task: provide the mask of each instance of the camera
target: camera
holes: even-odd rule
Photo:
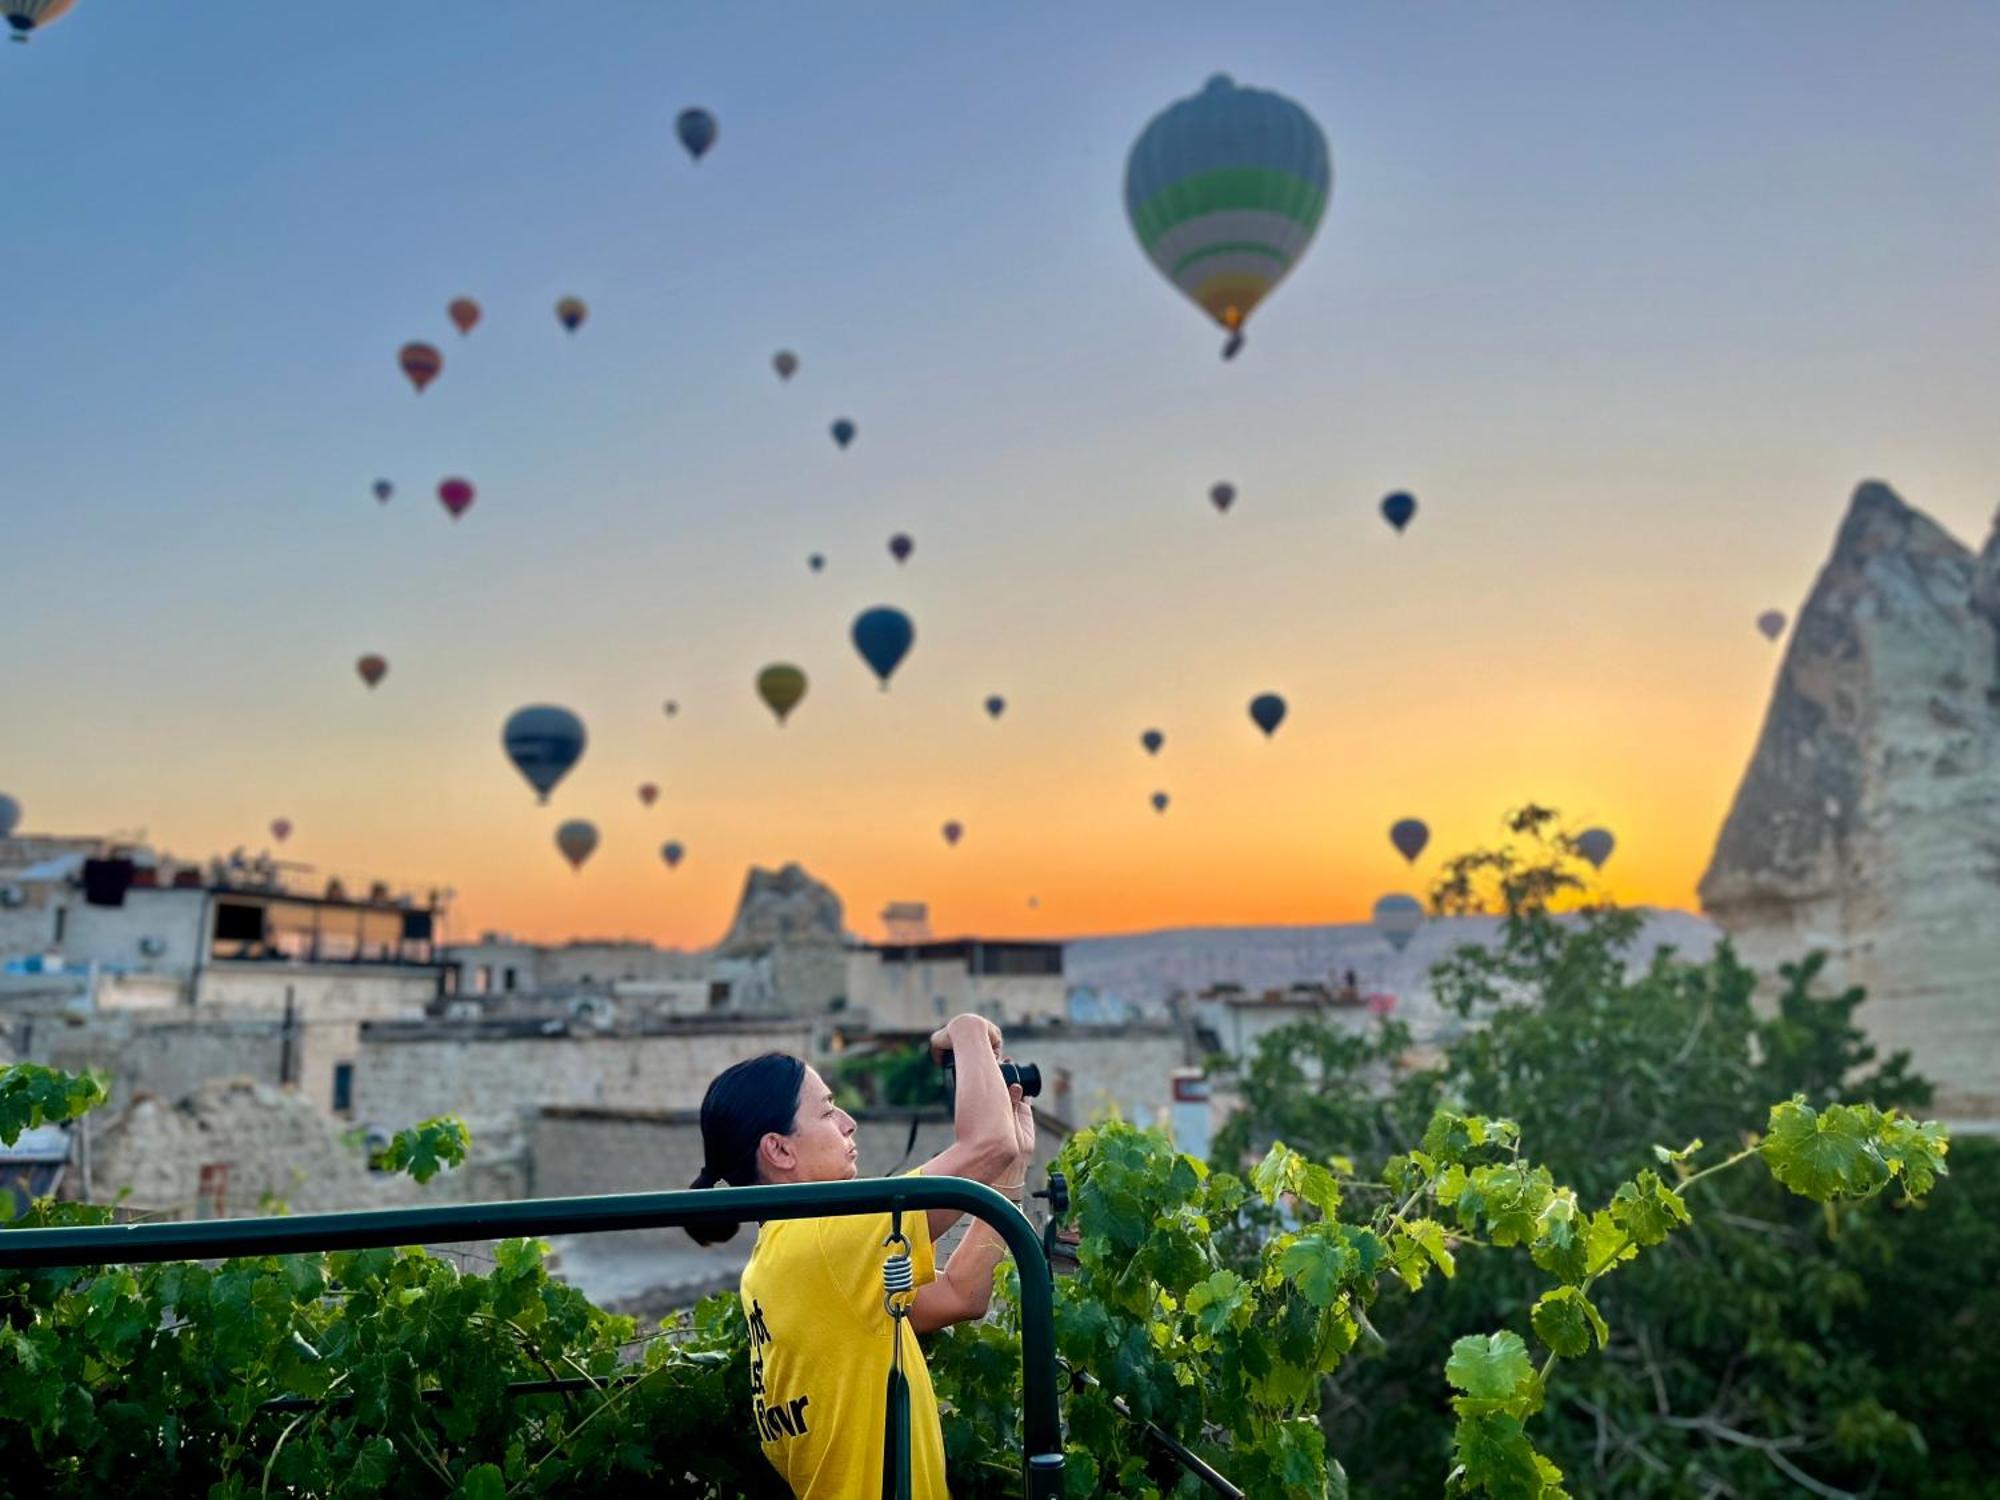
[[[1039,1066],[1033,1063],[1019,1064],[1012,1061],[1003,1061],[999,1066],[1005,1083],[1020,1086],[1024,1099],[1038,1098],[1042,1090],[1042,1079]],[[944,1078],[944,1094],[948,1106],[955,1104],[956,1072],[952,1056],[947,1054],[942,1063]]]

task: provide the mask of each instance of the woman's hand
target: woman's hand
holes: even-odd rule
[[[1019,1160],[1015,1177],[1025,1182],[1026,1172],[1032,1161],[1036,1142],[1036,1129],[1032,1105],[1027,1101],[1019,1084],[1009,1084],[1008,1090],[1013,1109],[1016,1145]]]
[[[1001,1055],[1002,1033],[994,1023],[973,1013],[962,1013],[933,1033],[930,1039],[930,1047],[934,1059],[941,1062],[946,1054],[954,1051],[960,1043],[973,1046],[984,1044],[990,1047],[996,1061]]]

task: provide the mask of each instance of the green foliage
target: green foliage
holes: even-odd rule
[[[62,1123],[80,1116],[103,1101],[107,1094],[103,1083],[94,1073],[72,1074],[36,1064],[20,1063],[0,1067],[0,1145],[12,1146],[25,1130],[51,1123]]]
[[[1839,1490],[1988,1496],[2000,1453],[1975,1349],[2000,1343],[2000,1149],[1982,1140],[1952,1145],[1950,1191],[1914,1209],[1944,1168],[1942,1132],[1891,1110],[1926,1104],[1929,1090],[1900,1057],[1878,1059],[1856,1024],[1861,992],[1828,993],[1819,957],[1783,967],[1773,1003],[1753,1008],[1754,977],[1724,944],[1704,963],[1636,951],[1638,915],[1591,903],[1591,877],[1544,808],[1516,817],[1514,846],[1450,862],[1433,898],[1440,910],[1489,911],[1500,920],[1496,943],[1453,953],[1431,976],[1437,999],[1467,1027],[1435,1068],[1382,1085],[1379,1061],[1326,1071],[1311,1082],[1318,1094],[1367,1100],[1366,1117],[1309,1135],[1310,1116],[1248,1089],[1250,1135],[1285,1124],[1291,1144],[1317,1157],[1352,1156],[1363,1173],[1395,1165],[1394,1191],[1414,1191],[1436,1109],[1513,1120],[1558,1185],[1526,1243],[1532,1268],[1498,1242],[1523,1232],[1517,1216],[1491,1236],[1481,1230],[1490,1201],[1524,1211],[1523,1182],[1464,1174],[1478,1215],[1462,1217],[1454,1175],[1437,1211],[1457,1273],[1416,1299],[1398,1287],[1368,1314],[1383,1339],[1367,1341],[1329,1380],[1328,1439],[1373,1496],[1427,1498],[1458,1459],[1443,1435],[1454,1424],[1435,1377],[1457,1339],[1511,1325],[1567,1360],[1603,1348],[1568,1375],[1556,1366],[1546,1408],[1524,1430],[1581,1494],[1646,1497],[1694,1494],[1799,1495],[1803,1486],[1783,1465]],[[1704,1171],[1757,1143],[1767,1171]],[[1323,1056],[1310,1042],[1279,1032],[1265,1049]],[[1841,1206],[1873,1195],[1885,1201],[1865,1214]],[[1552,1295],[1548,1282],[1578,1289],[1582,1302]]]
[[[426,1183],[441,1170],[462,1165],[470,1148],[469,1130],[457,1116],[441,1116],[428,1119],[398,1132],[371,1160],[371,1166],[381,1170],[406,1173],[419,1183]]]
[[[942,1071],[925,1044],[915,1044],[866,1052],[849,1052],[827,1067],[824,1075],[845,1107],[900,1108],[936,1107],[944,1102]]]

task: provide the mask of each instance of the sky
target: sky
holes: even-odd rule
[[[837,890],[864,935],[887,900],[928,900],[939,933],[1070,935],[1179,925],[1359,921],[1385,890],[1422,890],[1442,856],[1494,842],[1506,810],[1532,798],[1618,835],[1604,885],[1618,899],[1690,907],[1781,660],[1752,620],[1802,603],[1855,484],[1873,476],[1976,546],[2000,497],[2000,10],[1978,4],[1396,5],[725,5],[434,0],[396,8],[87,0],[27,46],[0,46],[0,232],[11,268],[0,337],[0,780],[34,832],[138,832],[183,857],[266,843],[272,817],[294,822],[287,858],[457,892],[451,931],[713,942],[751,865],[798,861]],[[1299,101],[1330,139],[1336,186],[1314,244],[1225,365],[1216,330],[1147,263],[1123,218],[1123,158],[1148,119],[1219,71]],[[589,751],[543,808],[500,753],[506,713],[534,701],[569,705],[589,724]],[[917,646],[884,694],[847,644],[852,615],[881,602],[915,617]],[[768,661],[803,666],[810,693],[780,730],[750,686]],[[394,366],[410,338],[442,348],[446,371],[418,398]],[[716,113],[719,143],[696,165],[672,136],[688,104]],[[579,873],[556,855],[554,827],[592,818],[603,842]],[[1433,845],[1412,869],[1385,836],[1399,816],[1428,819]],[[454,524],[433,497],[445,475],[472,478],[479,501]],[[1244,708],[1269,689],[1292,711],[1267,741]],[[1421,506],[1401,537],[1374,510],[1398,488]],[[443,309],[464,293],[486,318],[461,339]],[[573,337],[552,316],[565,293],[592,308]],[[353,672],[366,651],[391,662],[372,693]],[[1220,478],[1239,488],[1225,517],[1205,497]],[[781,346],[803,362],[788,384],[768,364]]]

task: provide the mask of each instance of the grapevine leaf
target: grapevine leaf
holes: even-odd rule
[[[1292,1279],[1315,1307],[1324,1308],[1332,1305],[1340,1293],[1343,1281],[1354,1267],[1354,1252],[1343,1242],[1319,1233],[1306,1233],[1295,1240],[1282,1254],[1278,1267],[1286,1277]]]
[[[1456,1262],[1447,1244],[1447,1237],[1443,1227],[1431,1219],[1418,1219],[1404,1226],[1405,1232],[1423,1251],[1447,1278],[1455,1276]]]
[[[1238,1313],[1251,1305],[1252,1296],[1248,1284],[1234,1272],[1224,1270],[1216,1272],[1206,1280],[1195,1285],[1188,1294],[1185,1309],[1202,1331],[1212,1336],[1219,1334],[1235,1320]]]
[[[481,1463],[468,1470],[456,1493],[456,1500],[505,1500],[506,1487],[500,1467],[492,1463]]]
[[[1502,1331],[1487,1336],[1469,1335],[1454,1342],[1445,1372],[1448,1383],[1469,1396],[1482,1401],[1512,1401],[1521,1395],[1535,1374],[1524,1341],[1512,1331]]]
[[[1878,1189],[1890,1173],[1875,1147],[1865,1121],[1857,1111],[1834,1106],[1822,1114],[1797,1096],[1771,1108],[1768,1134],[1760,1152],[1775,1177],[1787,1188],[1814,1201],[1825,1202],[1840,1195],[1860,1195]]]
[[[1924,1197],[1934,1185],[1936,1179],[1948,1174],[1945,1160],[1949,1145],[1945,1129],[1938,1121],[1920,1122],[1898,1116],[1884,1120],[1880,1134],[1880,1149],[1891,1170],[1902,1177],[1907,1194],[1914,1199]]]
[[[1581,1289],[1575,1286],[1563,1286],[1545,1293],[1536,1303],[1531,1314],[1532,1327],[1543,1343],[1557,1355],[1572,1358],[1588,1353],[1593,1333],[1600,1348],[1608,1342],[1608,1329],[1601,1315]]]
[[[1337,1215],[1342,1201],[1342,1194],[1338,1181],[1330,1169],[1316,1163],[1303,1163],[1298,1176],[1297,1194],[1307,1203],[1320,1210],[1323,1216],[1330,1219]]]
[[[1679,1193],[1665,1187],[1656,1173],[1649,1170],[1621,1185],[1613,1195],[1610,1211],[1612,1218],[1637,1246],[1651,1246],[1664,1242],[1671,1230],[1692,1221]]]
[[[1544,1471],[1518,1417],[1502,1412],[1489,1412],[1459,1419],[1453,1453],[1462,1471],[1462,1488],[1499,1500],[1539,1500],[1544,1492]]]

